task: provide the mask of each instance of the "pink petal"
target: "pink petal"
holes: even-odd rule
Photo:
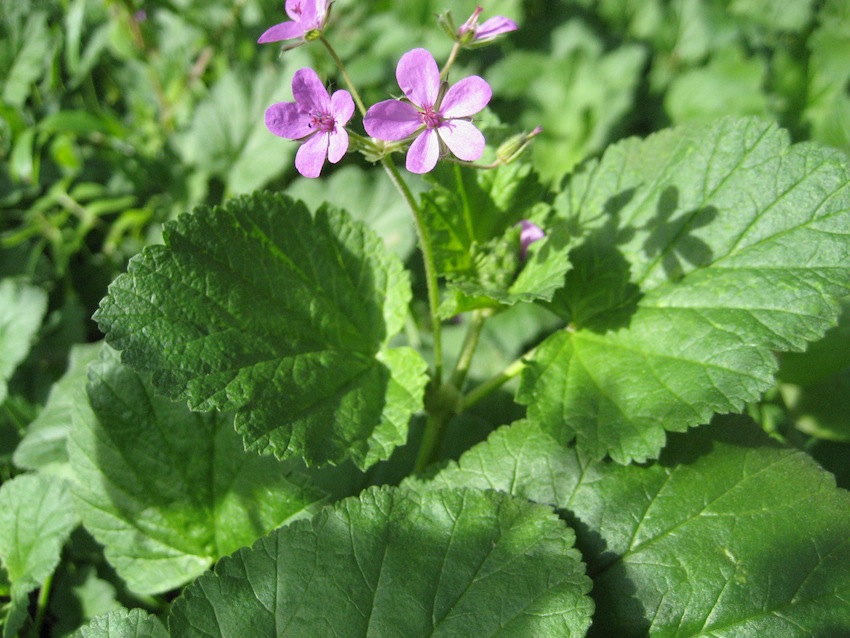
[[[295,165],[299,173],[305,177],[314,178],[319,176],[327,154],[329,140],[327,134],[318,134],[307,139],[299,148],[296,154]]]
[[[448,120],[437,129],[440,137],[455,156],[464,161],[477,161],[482,156],[485,145],[485,138],[472,123],[464,120]]]
[[[475,114],[482,110],[489,102],[492,96],[492,91],[488,83],[478,76],[471,76],[461,80],[448,89],[440,106],[440,111],[443,116],[448,118],[467,117]]]
[[[438,161],[440,152],[439,139],[435,132],[435,129],[425,129],[423,133],[416,138],[409,148],[406,158],[406,167],[409,172],[420,174],[427,173],[433,169]]]
[[[302,68],[295,72],[292,82],[292,89],[295,100],[299,107],[306,111],[313,113],[317,112],[327,114],[331,112],[331,103],[327,90],[314,70],[310,68]]]
[[[369,108],[363,120],[364,127],[370,136],[380,140],[395,141],[403,139],[413,134],[423,126],[422,118],[416,108],[405,102],[394,100],[386,100],[376,104]]]
[[[302,10],[301,5],[303,4],[303,0],[286,0],[285,5],[285,10],[287,14],[292,20],[297,21],[300,19]]]
[[[475,40],[478,41],[492,39],[501,34],[517,30],[518,26],[514,21],[502,16],[496,16],[488,19],[478,26],[475,32]]]
[[[301,5],[301,10],[300,21],[305,31],[305,32],[311,29],[318,28],[321,26],[320,20],[319,7],[317,7],[317,2],[309,0],[302,0]]]
[[[269,106],[265,112],[265,123],[268,129],[274,134],[287,139],[299,139],[308,135],[314,131],[309,127],[310,117],[298,108],[297,104],[290,102],[280,102]]]
[[[433,106],[437,99],[441,83],[438,66],[431,53],[421,47],[405,53],[399,61],[397,66],[396,75],[399,86],[407,98],[414,104],[423,108]]]
[[[351,95],[348,91],[340,90],[333,93],[331,97],[331,109],[330,113],[338,126],[345,126],[351,118],[354,112],[355,106]]]
[[[329,138],[328,151],[328,160],[332,163],[336,163],[340,161],[347,151],[349,144],[349,137],[347,132],[344,128],[337,126],[331,132],[323,134]]]
[[[271,27],[262,34],[258,40],[258,43],[267,43],[303,37],[304,33],[303,25],[293,21],[288,21],[277,24]]]

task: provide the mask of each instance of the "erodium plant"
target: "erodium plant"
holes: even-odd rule
[[[292,100],[269,105],[264,121],[281,146],[298,144],[294,165],[302,176],[324,181],[333,164],[354,161],[379,165],[410,212],[419,250],[404,261],[384,245],[379,232],[330,203],[313,210],[285,193],[259,192],[188,213],[165,225],[162,245],[147,246],[111,285],[95,316],[109,346],[88,354],[88,401],[76,403],[68,443],[73,501],[38,473],[17,477],[0,489],[0,529],[22,515],[35,531],[32,540],[0,543],[12,592],[6,627],[22,624],[29,593],[43,583],[78,516],[130,590],[151,597],[175,594],[156,616],[141,608],[99,616],[76,636],[526,637],[531,636],[850,636],[850,498],[809,455],[770,436],[745,413],[774,383],[778,353],[803,350],[834,324],[850,287],[850,179],[845,155],[814,143],[791,144],[785,130],[756,118],[728,118],[620,141],[555,185],[541,184],[524,152],[538,134],[501,123],[486,109],[493,93],[485,75],[455,73],[457,59],[473,65],[477,50],[511,38],[517,24],[499,15],[479,23],[480,8],[458,26],[448,11],[437,20],[454,45],[442,65],[422,46],[399,52],[386,98],[367,106],[333,43],[331,2],[287,0],[287,20],[263,33],[261,44],[323,46],[338,70],[333,79],[305,66],[292,75]],[[51,498],[33,510],[26,501],[47,488]]]

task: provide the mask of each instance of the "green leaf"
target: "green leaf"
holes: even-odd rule
[[[144,378],[119,363],[117,353],[105,348],[101,363],[91,366],[88,392],[95,419],[87,418],[87,409],[75,415],[68,451],[75,479],[74,490],[83,524],[104,547],[106,557],[133,590],[143,593],[160,593],[187,582],[208,568],[215,560],[251,543],[277,526],[309,512],[325,495],[307,485],[301,474],[273,459],[245,451],[227,415],[190,413],[184,406],[155,395]]]
[[[590,587],[577,553],[572,549],[573,533],[547,508],[493,492],[450,490],[422,494],[396,488],[374,488],[324,509],[311,521],[300,521],[219,562],[214,573],[206,574],[188,587],[172,607],[169,628],[174,636],[288,636],[292,635],[383,636],[583,636],[593,607],[585,595]]]
[[[517,400],[529,406],[527,415],[564,444],[575,438],[580,448],[598,459],[607,454],[622,463],[656,456],[665,443],[665,431],[678,431],[709,421],[713,413],[738,411],[774,383],[775,350],[801,350],[835,323],[840,306],[836,299],[847,292],[850,279],[850,194],[847,166],[841,154],[812,144],[789,145],[787,135],[775,126],[752,119],[726,119],[707,126],[667,130],[643,141],[632,139],[610,148],[602,159],[574,177],[556,205],[558,214],[585,239],[571,254],[573,268],[551,306],[572,325],[544,341],[523,373]]]
[[[529,164],[519,161],[487,171],[466,170],[457,165],[441,165],[428,177],[434,187],[422,195],[422,209],[427,230],[432,239],[435,264],[438,274],[449,278],[449,293],[440,310],[441,316],[448,318],[458,313],[479,308],[491,308],[542,299],[547,301],[563,283],[563,278],[569,266],[566,254],[569,236],[559,230],[534,245],[527,262],[520,262],[519,230],[515,226],[521,219],[533,219],[542,226],[549,207],[544,201],[545,192]]]
[[[503,99],[519,100],[522,105],[517,117],[519,125],[528,129],[541,125],[544,132],[534,140],[531,149],[534,167],[546,183],[556,183],[580,161],[592,154],[602,151],[615,134],[616,128],[633,107],[637,87],[645,67],[646,55],[644,47],[636,44],[622,44],[609,52],[603,39],[596,35],[582,20],[574,19],[559,25],[553,30],[544,51],[514,51],[487,70],[487,79],[496,95]]]
[[[591,636],[710,636],[736,638],[763,636],[805,637],[842,635],[850,623],[850,580],[846,572],[850,559],[850,494],[835,487],[834,479],[802,451],[780,447],[750,422],[740,417],[724,417],[708,427],[672,436],[659,461],[645,466],[621,466],[609,461],[595,462],[576,450],[563,448],[533,423],[521,422],[501,429],[436,476],[432,488],[463,487],[494,489],[562,509],[577,533],[577,544],[588,564],[596,607]]]
[[[815,386],[823,380],[850,367],[850,298],[843,298],[841,302],[841,312],[837,324],[826,332],[823,338],[811,344],[804,353],[794,352],[781,353],[779,357],[780,367],[777,373],[779,380],[786,383]]]
[[[71,638],[168,638],[169,634],[159,619],[140,609],[117,610],[97,617],[71,635]]]
[[[846,63],[850,52],[850,8],[844,0],[827,0],[819,13],[817,28],[807,41],[810,52],[810,59],[807,67],[808,73],[807,102],[803,118],[810,128],[811,138],[838,147],[850,154],[850,94],[845,90],[850,79],[850,69]]]
[[[353,165],[347,165],[334,170],[332,174],[319,180],[315,179],[297,180],[287,187],[287,195],[303,201],[310,207],[315,209],[325,203],[341,208],[347,208],[354,202],[358,202],[358,206],[350,211],[353,217],[365,223],[381,237],[387,247],[403,260],[407,259],[416,247],[416,232],[410,209],[383,172],[365,170]]]
[[[267,69],[253,75],[237,70],[232,70],[221,78],[212,89],[207,100],[199,105],[193,117],[191,126],[185,134],[175,137],[178,148],[185,162],[197,169],[219,177],[227,184],[227,194],[246,193],[263,186],[271,179],[291,166],[297,145],[274,135],[267,130],[262,115],[263,110],[272,103],[281,86],[289,82],[291,70],[287,68],[277,72]]]
[[[235,423],[247,446],[285,458],[301,455],[310,464],[337,463],[350,456],[362,469],[386,457],[388,450],[406,440],[407,418],[420,407],[425,380],[423,360],[411,351],[392,352],[385,345],[403,326],[411,293],[408,278],[397,258],[388,253],[374,233],[335,209],[323,207],[312,217],[304,206],[283,196],[257,194],[232,200],[220,208],[196,210],[164,228],[165,246],[149,247],[131,261],[128,273],[115,280],[95,316],[111,345],[124,351],[122,360],[137,369],[153,373],[153,385],[170,396],[187,400],[192,409],[236,411]],[[397,386],[403,389],[405,409],[387,400]]]
[[[31,343],[40,326],[47,307],[47,294],[42,290],[16,279],[7,278],[0,281],[0,405],[6,398],[8,390],[7,383],[18,364],[23,361],[30,349]]]
[[[691,122],[706,122],[728,115],[768,115],[767,97],[764,92],[766,64],[760,57],[746,57],[741,47],[729,46],[718,51],[705,67],[688,70],[674,78],[664,98],[665,110],[675,124]]]
[[[51,388],[47,403],[36,419],[30,423],[24,437],[18,445],[12,459],[18,467],[50,473],[66,474],[68,457],[66,444],[71,426],[72,415],[75,410],[86,414],[86,418],[90,418],[91,413],[85,391],[85,384],[88,364],[98,358],[101,350],[101,344],[79,344],[72,347],[67,370],[61,379]]]
[[[12,603],[3,627],[3,638],[14,636],[26,618],[29,592],[39,587],[52,574],[59,562],[61,549],[78,521],[68,490],[64,482],[36,474],[24,474],[2,484],[0,488],[0,559],[11,583],[11,593]]]
[[[22,33],[16,44],[20,47],[15,54],[14,61],[8,69],[4,69],[4,80],[2,92],[3,101],[13,106],[22,107],[30,93],[30,85],[42,77],[49,69],[54,41],[50,34],[47,19],[47,13],[43,11],[33,11],[27,17],[26,24]]]
[[[506,231],[523,218],[531,217],[535,211],[539,211],[544,191],[530,165],[522,162],[517,162],[486,171],[466,169],[456,164],[440,164],[428,177],[433,187],[422,195],[422,210],[427,228],[433,244],[435,265],[439,276],[457,276],[472,271],[474,266],[472,251],[474,246],[502,236]]]

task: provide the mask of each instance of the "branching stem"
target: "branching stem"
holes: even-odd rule
[[[462,397],[460,401],[459,409],[463,411],[468,409],[513,378],[522,372],[526,364],[526,360],[533,354],[534,350],[531,350],[509,364],[502,372],[481,384]]]

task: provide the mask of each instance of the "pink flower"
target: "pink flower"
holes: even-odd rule
[[[303,141],[296,154],[295,167],[304,177],[319,177],[326,156],[331,163],[338,163],[348,150],[349,138],[345,126],[353,115],[354,103],[350,93],[344,90],[339,90],[330,95],[313,69],[303,68],[295,72],[292,82],[292,89],[295,102],[282,102],[271,105],[265,112],[265,124],[271,132],[283,138]]]
[[[493,94],[486,81],[477,76],[466,77],[446,90],[441,84],[440,74],[434,57],[425,49],[417,48],[403,55],[397,66],[396,75],[398,83],[406,98],[399,100],[386,100],[373,105],[366,113],[363,123],[368,134],[374,138],[389,141],[397,141],[416,135],[407,153],[406,166],[410,172],[422,174],[433,169],[445,147],[462,161],[475,161],[482,156],[485,144],[484,137],[468,118],[484,109]]]
[[[531,244],[544,238],[546,233],[538,226],[529,220],[522,220],[518,223],[521,225],[520,240],[520,258],[524,261],[527,257],[527,253],[528,249]]]
[[[285,9],[291,20],[274,25],[263,33],[257,43],[266,43],[299,38],[301,41],[289,47],[298,46],[319,36],[323,30],[329,13],[330,7],[328,0],[286,0]]]
[[[477,24],[479,15],[483,12],[482,7],[478,6],[470,17],[458,30],[458,37],[464,40],[470,39],[475,42],[480,43],[486,42],[491,40],[502,34],[512,31],[517,30],[518,26],[514,21],[502,16],[496,16],[488,19],[479,25]],[[470,36],[463,37],[469,33],[473,34]]]

